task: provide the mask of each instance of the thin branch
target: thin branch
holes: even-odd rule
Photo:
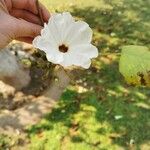
[[[41,8],[40,5],[39,0],[36,0],[36,5],[38,12],[38,16],[40,17],[41,25],[44,26],[44,21]]]

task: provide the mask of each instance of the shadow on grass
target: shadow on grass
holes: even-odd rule
[[[143,144],[150,141],[150,112],[149,89],[144,88],[130,87],[123,82],[118,70],[118,65],[117,61],[111,61],[111,63],[102,63],[101,68],[97,70],[94,66],[89,70],[79,75],[77,78],[83,81],[77,85],[86,89],[86,92],[80,93],[76,90],[66,90],[63,95],[61,100],[58,105],[50,114],[45,117],[45,123],[53,127],[53,131],[47,128],[46,132],[50,132],[46,138],[51,142],[51,138],[57,139],[55,137],[59,135],[59,143],[56,144],[60,145],[68,149],[72,149],[64,146],[72,143],[77,144],[83,144],[83,149],[113,149],[113,146],[116,145],[125,148],[135,147],[136,149],[140,149]],[[72,11],[73,15],[81,18],[90,24],[90,25],[94,30],[94,43],[99,47],[101,51],[114,51],[118,50],[120,46],[127,44],[136,44],[149,46],[149,39],[150,33],[148,28],[150,24],[150,12],[149,10],[150,2],[148,1],[137,0],[136,2],[133,0],[126,0],[120,5],[114,5],[112,1],[104,1],[112,6],[112,9],[100,9],[91,7],[83,8],[84,9],[74,8]],[[45,131],[41,124],[37,131],[32,128],[29,130],[29,134],[34,135],[39,130]],[[59,148],[55,145],[56,141],[51,144]],[[121,116],[121,118],[117,120],[117,116]],[[117,43],[113,40],[117,38]],[[97,59],[97,62],[102,60]]]
[[[109,65],[103,65],[103,66],[99,74],[93,73],[93,68],[91,68],[92,74],[88,75],[84,81],[88,84],[85,86],[81,84],[83,87],[88,89],[88,91],[79,94],[76,90],[66,90],[63,95],[58,105],[45,119],[47,123],[52,128],[45,128],[42,124],[37,126],[37,130],[35,126],[29,130],[29,134],[34,135],[39,131],[50,132],[51,135],[55,131],[59,135],[64,129],[67,130],[65,134],[61,134],[60,143],[63,143],[65,138],[68,137],[71,142],[75,144],[79,144],[83,143],[87,145],[91,148],[107,148],[105,149],[112,148],[113,144],[117,144],[117,145],[125,148],[130,147],[132,143],[138,149],[143,144],[149,142],[150,138],[149,136],[150,134],[149,127],[150,129],[150,114],[149,110],[150,108],[149,93],[149,89],[128,87],[121,82],[119,82],[120,75],[116,67],[117,63],[115,62]],[[100,145],[103,144],[111,139],[111,142],[109,143],[110,147]],[[116,119],[115,116],[122,116],[122,119]],[[100,79],[104,82],[98,83],[98,79]],[[91,86],[93,88],[91,91]],[[92,77],[95,76],[95,79]],[[56,140],[54,135],[53,139],[54,138]]]
[[[137,0],[135,4],[135,0],[126,0],[122,2],[124,3],[119,4],[119,3],[115,5],[112,1],[108,1],[106,0],[104,5],[109,4],[110,7],[111,5],[111,9],[105,8],[97,8],[91,7],[83,8],[73,8],[72,12],[74,16],[77,16],[81,18],[87,22],[94,30],[95,28],[95,33],[94,40],[97,46],[103,50],[104,49],[108,49],[108,46],[110,51],[116,50],[119,47],[126,44],[135,44],[149,46],[150,40],[149,41],[150,33],[150,12],[149,10],[150,6],[150,2],[148,1]],[[120,40],[117,42],[113,42],[113,38]],[[97,34],[102,34],[102,36],[98,37],[100,36]]]

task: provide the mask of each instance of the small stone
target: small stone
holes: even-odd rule
[[[134,139],[130,139],[129,145],[130,144],[131,145],[135,144],[135,140]]]
[[[20,129],[16,129],[16,134],[19,135],[21,134],[19,130]]]
[[[117,36],[115,35],[117,34],[112,32],[110,35],[113,37]]]
[[[123,118],[124,117],[120,115],[116,115],[114,118],[116,119],[114,120],[119,120]]]

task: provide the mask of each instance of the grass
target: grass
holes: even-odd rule
[[[133,44],[149,46],[150,42],[149,40],[150,34],[150,9],[149,11],[150,2],[141,0],[133,1],[135,0],[114,0],[110,1],[104,0],[90,0],[86,1],[80,0],[72,1],[66,0],[48,1],[44,0],[43,2],[48,6],[50,10],[59,12],[66,11],[71,11],[73,15],[79,19],[84,20],[93,28],[94,32],[93,42],[99,49],[101,53],[100,57],[93,61],[91,69],[81,73],[76,81],[76,85],[71,85],[64,93],[58,104],[51,113],[46,116],[38,125],[34,126],[28,131],[31,139],[31,150],[79,150],[77,149],[86,150],[109,150],[132,149],[139,149],[148,150],[150,146],[150,105],[149,98],[150,96],[148,88],[129,87],[124,81],[118,71],[118,58],[119,60],[118,52],[120,52],[120,47],[124,45]],[[122,118],[118,119],[116,118],[120,115]]]
[[[77,78],[75,85],[70,85],[65,91],[56,107],[38,124],[32,127],[28,130],[29,140],[31,141],[30,148],[32,150],[114,150],[120,150],[124,149],[139,150],[148,150],[150,147],[150,100],[149,102],[150,93],[148,88],[140,87],[141,88],[128,86],[123,79],[119,72],[118,65],[120,46],[131,44],[144,45],[150,47],[150,39],[149,41],[150,33],[150,2],[145,0],[119,0],[86,0],[88,1],[80,0],[41,0],[48,7],[51,12],[55,11],[59,12],[66,11],[70,11],[76,18],[87,21],[94,31],[93,43],[99,48],[101,55],[95,60],[93,60],[92,66],[89,70],[81,72]]]
[[[84,20],[90,24],[94,31],[93,43],[98,47],[102,55],[95,60],[94,60],[91,69],[83,73],[83,72],[79,74],[76,85],[71,85],[64,93],[56,108],[41,121],[41,123],[30,128],[29,133],[31,140],[31,149],[36,150],[75,150],[79,149],[86,150],[100,150],[141,149],[146,150],[150,149],[150,106],[149,95],[150,97],[149,89],[145,88],[131,87],[127,86],[118,71],[118,63],[120,48],[123,45],[133,44],[144,45],[150,47],[150,9],[150,2],[142,0],[132,1],[134,0],[111,0],[113,1],[105,0],[90,0],[86,1],[81,0],[71,1],[67,0],[49,1],[44,0],[43,3],[47,4],[50,10],[59,12],[66,11],[71,11],[73,15],[79,19]],[[123,117],[117,120],[117,116]]]

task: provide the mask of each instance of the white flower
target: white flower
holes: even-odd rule
[[[44,25],[44,29],[41,32],[41,36],[36,37],[33,42],[34,47],[38,48],[44,51],[46,54],[48,61],[53,62],[51,63],[62,65],[63,67],[78,66],[85,68],[89,68],[91,64],[91,58],[94,58],[98,56],[98,51],[96,47],[91,44],[92,36],[92,31],[88,24],[82,21],[75,21],[71,14],[67,12],[65,12],[61,14],[53,14],[50,19],[48,23]]]

